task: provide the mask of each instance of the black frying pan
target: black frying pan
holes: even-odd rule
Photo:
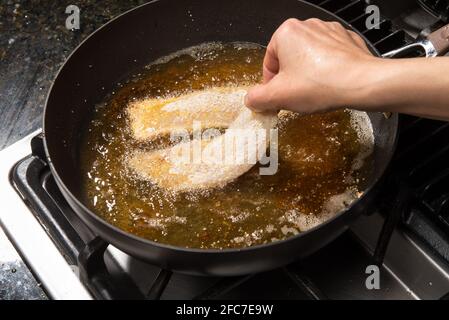
[[[380,113],[369,113],[375,136],[374,165],[365,194],[346,209],[328,221],[310,230],[283,241],[241,249],[211,250],[189,249],[156,243],[125,232],[99,218],[80,201],[80,191],[79,147],[83,129],[95,104],[105,98],[103,93],[112,91],[118,81],[155,59],[183,48],[209,41],[247,41],[266,45],[273,33],[284,20],[293,17],[304,20],[312,17],[343,22],[348,29],[352,28],[332,14],[305,2],[293,0],[159,0],[143,5],[120,16],[98,30],[79,46],[62,67],[50,91],[45,110],[44,123],[45,147],[53,175],[64,196],[77,214],[94,232],[119,249],[141,259],[166,269],[192,274],[211,275],[236,275],[258,272],[280,266],[306,256],[324,246],[345,231],[350,223],[367,208],[376,195],[378,182],[391,159],[395,146],[397,126],[397,114],[387,119]],[[380,55],[370,43],[367,44],[374,55]]]

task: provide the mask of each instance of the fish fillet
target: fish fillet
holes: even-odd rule
[[[162,188],[177,192],[184,191],[201,190],[223,186],[247,172],[264,155],[269,143],[270,130],[276,126],[277,120],[277,114],[255,113],[243,106],[243,95],[238,104],[242,107],[239,114],[229,126],[225,133],[208,140],[193,140],[178,144],[170,148],[147,152],[139,151],[133,154],[127,163],[137,175],[158,185]],[[195,146],[201,146],[201,152],[202,156],[199,162],[195,162],[193,154]],[[180,157],[183,153],[188,155],[188,159]],[[242,139],[243,134],[247,137]]]
[[[241,102],[247,91],[242,87],[217,87],[192,93],[178,97],[161,99],[146,99],[130,103],[128,107],[128,113],[132,134],[135,139],[140,141],[151,140],[161,136],[168,135],[173,132],[184,130],[192,131],[193,121],[200,121],[203,128],[227,128],[237,116],[244,106]]]

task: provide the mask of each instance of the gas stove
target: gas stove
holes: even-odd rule
[[[197,277],[173,273],[137,260],[109,244],[91,231],[73,212],[60,193],[51,174],[44,153],[41,134],[38,130],[0,152],[0,201],[3,207],[0,211],[0,222],[6,235],[42,289],[37,298],[66,299],[334,299],[449,299],[449,169],[447,165],[449,158],[449,124],[401,115],[399,145],[375,210],[366,213],[344,234],[332,243],[308,258],[279,269],[263,273],[229,278]],[[379,24],[379,28],[367,30],[365,24],[367,15],[364,1],[342,0],[311,1],[345,19],[358,29],[383,53],[406,44],[427,28],[433,29],[446,16],[429,14],[432,1],[424,1],[427,12],[415,5],[389,7]],[[368,284],[373,272],[381,276],[378,286]],[[387,1],[372,1],[383,9]],[[11,276],[15,283],[26,280]],[[0,275],[0,284],[9,280]]]

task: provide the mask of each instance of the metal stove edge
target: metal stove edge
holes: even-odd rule
[[[93,298],[80,281],[75,273],[66,261],[50,238],[48,236],[44,229],[31,212],[24,201],[11,185],[10,174],[11,169],[17,161],[31,153],[30,142],[32,137],[40,133],[42,130],[37,130],[10,146],[0,151],[0,185],[2,186],[0,194],[0,203],[2,203],[2,208],[0,211],[0,225],[21,256],[24,261],[42,283],[45,290],[51,299],[84,300],[89,300]]]

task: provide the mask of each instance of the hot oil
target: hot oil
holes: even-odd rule
[[[201,193],[170,194],[148,182],[137,179],[126,166],[126,156],[136,149],[153,149],[167,146],[169,140],[163,139],[150,143],[140,144],[133,140],[129,131],[126,107],[129,102],[136,99],[171,96],[215,86],[234,85],[251,85],[260,81],[264,48],[253,44],[234,43],[228,44],[212,43],[184,50],[155,62],[145,68],[139,76],[122,85],[101,105],[97,106],[85,138],[81,154],[83,190],[86,204],[102,218],[126,231],[154,241],[183,247],[206,248],[220,248],[243,247],[283,239],[312,227],[329,218],[357,197],[364,179],[354,165],[356,159],[368,144],[360,139],[360,131],[355,128],[353,115],[348,111],[340,111],[324,114],[303,116],[282,112],[279,129],[279,170],[274,176],[260,176],[257,166],[226,187]]]

